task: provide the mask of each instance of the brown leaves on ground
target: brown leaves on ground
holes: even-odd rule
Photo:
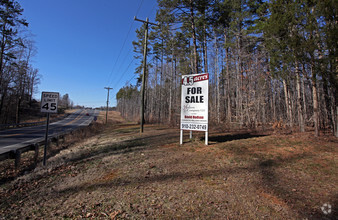
[[[315,138],[310,134],[276,135],[249,133],[244,131],[233,133],[213,133],[209,135],[210,145],[205,147],[203,133],[195,133],[191,141],[186,135],[184,145],[179,145],[179,130],[153,125],[146,126],[144,134],[140,135],[138,125],[130,124],[121,121],[113,126],[108,125],[103,132],[71,146],[48,160],[48,165],[45,169],[39,165],[35,170],[24,175],[14,181],[10,181],[0,186],[0,219],[29,218],[35,219],[48,218],[66,218],[77,219],[81,218],[102,219],[194,219],[198,218],[210,219],[333,219],[337,214],[337,186],[338,179],[337,154],[338,139],[326,136]],[[331,213],[326,215],[321,210],[323,203],[329,203],[332,207]]]

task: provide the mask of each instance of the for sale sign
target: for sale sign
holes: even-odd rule
[[[59,93],[55,92],[42,92],[41,101],[41,112],[50,113],[57,113],[58,101],[59,97]]]
[[[181,105],[181,130],[208,131],[208,94],[209,76],[208,72],[203,74],[182,75],[182,80]]]

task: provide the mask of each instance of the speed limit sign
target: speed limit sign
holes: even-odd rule
[[[58,101],[59,97],[59,93],[55,92],[42,92],[41,101],[41,112],[50,113],[57,113]]]

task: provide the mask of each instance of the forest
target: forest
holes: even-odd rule
[[[38,105],[37,101],[33,99],[33,94],[35,93],[41,77],[38,70],[32,66],[32,59],[36,52],[36,50],[32,36],[28,30],[28,22],[22,18],[23,9],[21,8],[20,4],[15,1],[7,0],[1,0],[0,3],[0,124],[15,123],[20,123],[22,116],[32,114],[32,110],[34,106]]]
[[[34,97],[38,91],[38,86],[42,77],[37,68],[33,67],[33,59],[37,52],[35,45],[34,36],[28,28],[28,22],[22,18],[23,9],[17,1],[9,0],[0,0],[0,124],[16,124],[21,123],[26,120],[36,120],[40,117],[45,116],[40,113],[40,103]],[[73,102],[67,93],[60,97],[58,113],[62,113],[66,109],[74,106]]]
[[[338,137],[338,116],[337,41],[337,1],[333,0],[293,0],[287,1],[281,0],[158,0],[158,9],[156,13],[156,21],[159,25],[149,25],[149,38],[147,42],[147,62],[143,63],[145,24],[136,31],[138,40],[133,42],[135,55],[140,64],[135,71],[135,77],[139,77],[135,86],[128,82],[116,95],[118,112],[130,120],[140,120],[140,88],[143,67],[145,64],[145,122],[150,123],[163,123],[178,127],[180,118],[181,76],[198,73],[209,73],[209,125],[218,126],[228,129],[241,128],[277,127],[288,128],[301,132],[311,129],[316,137],[322,132],[330,133]]]

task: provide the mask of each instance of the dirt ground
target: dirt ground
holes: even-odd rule
[[[208,146],[204,146],[204,134],[195,132],[191,141],[186,132],[183,146],[179,144],[179,130],[158,125],[146,125],[144,134],[140,135],[138,125],[125,121],[115,112],[111,112],[108,125],[99,127],[99,131],[88,136],[69,143],[48,159],[46,168],[41,163],[29,171],[9,171],[15,162],[7,160],[0,163],[0,219],[185,219],[338,219],[338,174],[338,139],[324,135],[318,138],[313,137],[313,133],[294,133],[290,135],[246,131],[226,132],[210,132]],[[10,178],[5,177],[16,174],[20,177]],[[101,122],[105,116],[101,114]]]

